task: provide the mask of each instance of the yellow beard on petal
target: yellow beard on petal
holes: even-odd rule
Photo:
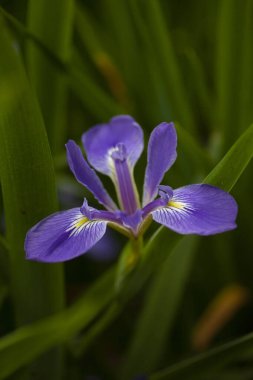
[[[78,235],[83,229],[88,222],[90,222],[88,218],[86,217],[79,217],[78,219],[74,220],[70,226],[68,227],[67,231],[71,232],[70,233],[70,237],[74,235]]]
[[[74,230],[75,229],[77,229],[81,227],[90,220],[86,217],[84,217],[80,219],[73,225]]]
[[[183,209],[185,208],[185,204],[181,202],[173,201],[172,200],[168,202],[168,206],[171,207],[173,207],[179,209]]]

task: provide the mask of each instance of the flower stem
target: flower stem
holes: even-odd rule
[[[141,236],[131,238],[130,243],[131,241],[131,250],[129,255],[128,256],[126,264],[126,268],[127,268],[129,272],[137,265],[141,257],[142,250],[143,246],[143,240]]]

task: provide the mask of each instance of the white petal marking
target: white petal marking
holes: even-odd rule
[[[72,220],[69,226],[66,230],[67,232],[71,231],[69,238],[72,236],[78,235],[81,231],[91,223],[87,217],[80,213],[78,213]]]

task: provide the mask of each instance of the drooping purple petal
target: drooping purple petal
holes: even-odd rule
[[[26,259],[44,262],[61,262],[69,260],[81,255],[87,251],[99,241],[103,236],[106,230],[107,221],[90,221],[81,213],[79,208],[74,208],[69,210],[56,213],[46,218],[41,221],[28,231],[25,242]]]
[[[163,207],[151,212],[154,220],[159,223],[181,234],[187,234],[210,235],[219,233],[234,229],[236,226],[235,220],[237,215],[238,208],[236,202],[232,196],[226,192],[213,186],[202,184],[196,184],[187,186],[174,190],[173,197],[169,202],[167,207]]]
[[[117,208],[115,204],[103,186],[102,182],[96,174],[94,170],[90,167],[84,158],[82,152],[80,148],[73,140],[69,140],[67,144],[66,143],[67,157],[68,163],[70,168],[78,182],[85,186],[89,191],[91,191],[95,198],[109,210],[113,210]]]
[[[148,146],[148,154],[147,165],[145,175],[143,201],[144,206],[151,201],[156,197],[158,191],[158,187],[164,175],[173,164],[176,159],[177,153],[176,154],[177,138],[176,131],[173,123],[169,123],[163,122],[157,126],[151,134]]]
[[[143,150],[143,133],[141,128],[132,117],[125,115],[121,115],[112,118],[107,124],[98,124],[82,135],[82,140],[87,156],[88,160],[93,167],[100,172],[111,176],[110,157],[110,152],[114,150],[119,144],[123,144],[130,166],[133,167]]]

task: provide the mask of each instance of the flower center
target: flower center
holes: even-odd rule
[[[133,172],[131,169],[128,161],[126,148],[124,144],[120,143],[113,148],[109,150],[109,154],[112,171],[112,175],[113,179],[116,189],[120,205],[125,212],[130,215],[134,213],[139,207],[138,193],[137,192],[136,187],[133,176]]]

